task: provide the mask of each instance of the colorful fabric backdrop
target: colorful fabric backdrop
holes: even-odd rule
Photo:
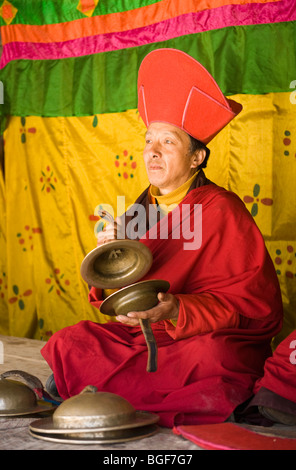
[[[169,47],[181,49],[199,60],[215,78],[224,93],[243,104],[243,112],[212,141],[207,176],[217,183],[237,193],[244,201],[262,232],[278,274],[285,308],[285,324],[278,341],[296,327],[296,53],[296,6],[293,0],[62,0],[0,0],[0,20],[3,49],[0,65],[0,107],[1,127],[4,132],[4,164],[0,176],[0,333],[46,340],[54,331],[83,319],[105,322],[106,318],[87,303],[87,286],[80,276],[80,265],[85,255],[96,246],[95,233],[100,222],[96,214],[99,205],[110,204],[117,210],[117,196],[125,194],[125,206],[129,205],[148,184],[141,156],[145,129],[137,111],[137,71],[144,56],[154,48]],[[124,210],[122,203],[117,212]]]

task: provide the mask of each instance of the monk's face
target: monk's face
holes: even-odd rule
[[[188,180],[194,173],[199,164],[198,158],[198,154],[191,154],[190,149],[190,139],[187,133],[180,129],[170,124],[158,122],[153,122],[148,128],[146,134],[146,143],[143,154],[146,169],[150,183],[159,188],[160,194],[166,194],[176,189]]]

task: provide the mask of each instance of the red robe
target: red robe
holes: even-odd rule
[[[277,347],[272,356],[267,359],[264,366],[264,374],[256,382],[253,389],[254,396],[242,410],[238,415],[239,420],[253,424],[268,426],[275,424],[273,420],[262,415],[258,409],[261,406],[281,412],[291,416],[296,416],[296,396],[295,392],[296,388],[296,330],[293,330]]]
[[[258,393],[261,389],[263,387],[296,404],[296,330],[295,330],[287,336],[277,347],[274,352],[272,357],[268,358],[264,367],[264,376],[257,381],[254,388],[254,392]]]
[[[194,223],[194,204],[202,204],[202,242],[200,248],[193,250],[184,250],[183,230],[181,225],[181,237],[174,239],[170,230],[168,239],[155,239],[154,235],[161,224],[171,220],[173,212],[156,224],[141,240],[153,253],[153,266],[143,279],[164,279],[170,282],[170,292],[178,297],[180,304],[179,318],[176,328],[168,320],[152,324],[158,348],[158,370],[152,373],[146,372],[147,346],[140,327],[132,327],[117,323],[100,324],[84,321],[55,333],[42,350],[42,354],[52,368],[59,393],[64,398],[77,394],[88,384],[97,386],[98,390],[116,393],[127,399],[137,409],[159,413],[161,425],[171,427],[177,424],[196,424],[217,423],[225,421],[236,407],[252,396],[254,382],[263,375],[264,362],[271,355],[270,342],[272,337],[280,331],[282,323],[282,306],[280,289],[274,267],[257,226],[242,202],[236,195],[213,184],[208,184],[190,191],[181,204],[190,204],[190,222]],[[90,303],[99,308],[102,301],[102,292],[92,287],[89,297]]]
[[[255,384],[254,389],[255,396],[248,405],[245,417],[250,420],[248,416],[255,417],[256,421],[259,422],[258,418],[254,414],[254,406],[263,406],[269,408],[291,415],[296,416],[296,329],[278,345],[273,354],[273,356],[267,359],[264,366],[264,373],[263,377],[259,378]]]

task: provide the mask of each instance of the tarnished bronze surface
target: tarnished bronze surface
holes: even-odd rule
[[[135,416],[135,410],[130,403],[118,395],[105,392],[97,392],[96,387],[86,387],[80,394],[70,398],[62,403],[53,415],[53,423],[59,428],[64,428],[83,427],[85,428],[118,426],[132,421]]]
[[[158,301],[157,296],[159,292],[167,292],[170,286],[169,282],[162,280],[148,280],[146,281],[142,281],[121,289],[107,297],[101,305],[100,309],[102,313],[110,316],[115,315],[125,315],[132,311],[144,311],[152,308],[157,305]],[[157,346],[155,338],[153,334],[149,320],[141,318],[140,323],[148,348],[147,372],[155,372],[157,369]]]
[[[70,432],[75,433],[79,433],[83,431],[107,431],[138,427],[150,424],[155,424],[158,420],[158,416],[154,414],[141,412],[136,411],[132,405],[121,396],[108,392],[98,392],[96,387],[88,386],[83,389],[81,393],[70,398],[61,403],[50,418],[41,419],[31,423],[31,429],[35,432],[40,432],[51,433],[49,432],[61,433]]]
[[[147,426],[158,422],[159,418],[156,414],[140,411],[136,411],[133,419],[124,423],[120,425],[107,426],[87,427],[80,426],[78,427],[74,427],[75,422],[72,423],[73,427],[65,428],[67,427],[61,427],[55,422],[54,422],[52,417],[48,417],[36,420],[30,424],[30,429],[34,432],[39,432],[45,434],[52,434],[50,433],[59,434],[82,434],[96,432],[96,433],[105,432],[118,431],[128,429],[132,429]]]
[[[158,422],[159,418],[156,414],[136,411],[132,405],[126,400],[118,395],[106,392],[98,392],[96,387],[88,386],[79,394],[64,401],[55,411],[52,417],[36,420],[30,424],[30,432],[37,437],[46,439],[54,437],[58,439],[80,439],[84,441],[89,439],[116,440],[124,440],[141,437],[150,427]]]
[[[125,315],[131,311],[138,311],[147,310],[158,304],[157,294],[162,291],[165,292],[171,287],[167,281],[159,280],[152,280],[136,282],[147,274],[153,262],[153,257],[150,249],[140,242],[135,240],[113,240],[94,249],[85,257],[81,265],[81,274],[84,280],[91,286],[103,289],[123,288],[117,292],[110,295],[102,304],[100,308],[101,312],[106,315]],[[157,369],[157,345],[151,327],[149,320],[140,320],[140,324],[146,341],[148,350],[147,372],[155,372]]]
[[[114,240],[99,246],[86,255],[81,265],[81,277],[91,286],[104,289],[120,288],[135,282],[142,278],[149,270],[152,264],[153,259],[152,254],[149,248],[141,242],[134,240]]]
[[[46,434],[34,431],[29,428],[29,432],[32,437],[46,441],[68,444],[108,444],[117,443],[141,439],[155,434],[158,430],[158,425],[148,425],[142,427],[117,431],[88,432],[77,434],[70,433],[64,434],[56,434],[50,433]]]
[[[158,302],[157,296],[159,292],[167,292],[170,286],[169,282],[164,280],[145,280],[147,281],[142,281],[123,288],[107,297],[101,305],[100,310],[103,314],[111,316],[118,315],[125,315],[132,311],[144,311],[153,308]]]
[[[18,416],[38,413],[48,411],[52,408],[51,405],[45,404],[39,404],[35,393],[28,385],[16,380],[5,378],[6,375],[10,376],[9,372],[1,374],[0,379],[0,416]],[[13,372],[12,376],[16,377],[20,375],[15,373],[18,371],[10,371]],[[30,374],[25,374],[27,378]]]

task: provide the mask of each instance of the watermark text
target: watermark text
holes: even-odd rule
[[[117,239],[155,239],[166,240],[171,239],[183,241],[183,250],[196,250],[200,248],[202,243],[202,204],[183,204],[167,206],[163,204],[156,206],[150,203],[148,208],[148,214],[144,205],[134,203],[125,210],[125,196],[117,196],[117,210],[115,211],[111,204],[99,204],[93,214],[101,216],[94,228],[95,236],[98,237],[101,230],[103,230],[106,224],[115,219],[115,212],[117,215],[116,221],[117,225]],[[105,213],[102,217],[102,208]]]
[[[292,340],[294,341],[291,341],[290,345],[290,349],[295,349],[291,352],[290,357],[290,363],[292,364],[296,364],[296,340]]]

